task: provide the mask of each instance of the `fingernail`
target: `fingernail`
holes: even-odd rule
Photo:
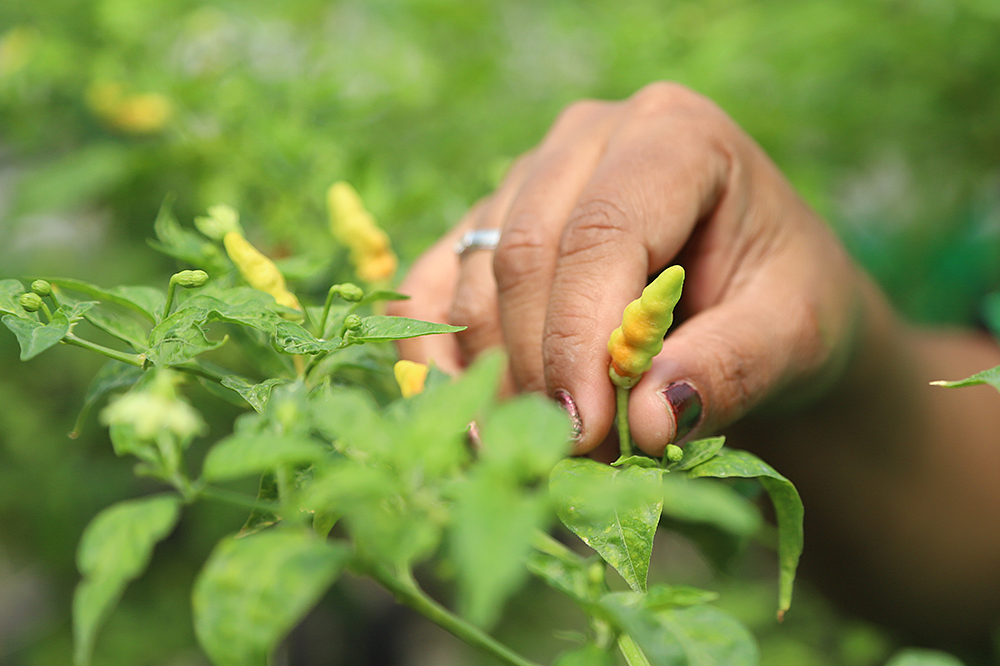
[[[582,423],[577,406],[571,395],[562,388],[554,392],[554,398],[556,402],[568,415],[570,419],[572,429],[571,433],[573,441],[578,441],[582,433]]]
[[[680,381],[669,385],[662,393],[674,417],[676,428],[675,434],[671,443],[676,443],[690,433],[700,422],[703,410],[701,397],[695,388],[688,382]]]

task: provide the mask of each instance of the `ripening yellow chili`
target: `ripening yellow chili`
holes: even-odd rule
[[[394,366],[394,375],[404,398],[409,398],[420,393],[424,390],[424,386],[429,369],[428,365],[407,360],[400,360]]]
[[[685,274],[682,267],[676,265],[667,268],[651,283],[644,289],[639,299],[631,302],[624,310],[622,325],[612,332],[607,346],[612,359],[609,371],[610,378],[618,387],[631,388],[651,366],[652,360],[662,349],[663,337],[673,321],[673,311],[680,298]]]
[[[379,227],[373,217],[366,209],[358,193],[348,182],[340,181],[333,184],[327,192],[327,199],[331,231],[336,239],[349,248],[354,265],[359,277],[366,282],[374,282],[387,280],[393,276],[397,267],[397,258],[391,247],[388,235]]]
[[[296,296],[287,289],[285,278],[276,265],[236,231],[228,231],[223,238],[223,243],[230,258],[237,267],[243,277],[249,285],[274,297],[278,304],[301,311],[303,309]]]

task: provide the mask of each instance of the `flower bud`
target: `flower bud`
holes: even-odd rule
[[[207,283],[209,276],[204,270],[183,270],[173,275],[171,280],[181,287],[190,288],[195,288],[200,287]]]
[[[38,279],[32,282],[31,287],[32,292],[42,297],[49,296],[52,292],[51,284],[45,280]]]
[[[41,308],[43,303],[41,296],[33,292],[28,292],[23,294],[19,298],[19,304],[26,312],[35,312]]]
[[[684,452],[679,446],[672,444],[667,444],[665,451],[665,456],[666,460],[672,463],[678,462],[683,458]]]
[[[364,291],[358,286],[352,283],[345,283],[332,286],[331,291],[336,294],[345,301],[354,302],[360,301],[364,296]]]
[[[345,330],[356,331],[361,328],[362,324],[362,319],[359,315],[355,314],[350,314],[345,317],[343,326]]]

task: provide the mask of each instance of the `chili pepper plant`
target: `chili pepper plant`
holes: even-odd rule
[[[504,358],[487,354],[458,377],[404,363],[395,368],[393,340],[458,331],[452,326],[378,314],[386,301],[404,298],[385,281],[396,265],[386,238],[344,185],[331,189],[332,229],[350,248],[356,274],[372,282],[325,284],[329,266],[287,280],[279,265],[247,240],[235,210],[217,206],[192,226],[179,223],[166,204],[153,224],[153,247],[178,260],[180,270],[159,286],[103,286],[65,277],[0,280],[2,323],[17,337],[24,362],[62,344],[108,357],[81,404],[83,414],[97,409],[117,455],[135,459],[134,473],[155,479],[158,491],[111,505],[94,517],[79,542],[77,561],[81,576],[73,601],[75,664],[89,665],[101,630],[129,583],[144,573],[156,544],[168,536],[194,504],[219,502],[244,508],[247,518],[216,545],[194,583],[191,596],[197,640],[208,659],[219,666],[268,664],[285,637],[344,572],[372,578],[396,598],[502,664],[526,666],[536,662],[493,639],[490,630],[529,577],[537,577],[577,605],[589,628],[554,661],[561,666],[714,664],[744,666],[759,662],[755,640],[742,623],[713,604],[716,592],[648,578],[652,547],[661,521],[688,535],[716,562],[752,540],[771,541],[756,501],[736,479],[756,479],[772,502],[778,530],[776,616],[788,610],[802,538],[802,506],[793,484],[754,455],[726,448],[720,436],[669,448],[662,460],[633,454],[627,447],[627,423],[622,419],[623,456],[612,465],[572,456],[570,420],[555,404],[537,395],[497,399]],[[224,436],[208,436],[202,411],[189,397],[199,385],[213,397],[244,409]],[[681,291],[674,268],[668,298],[654,293],[631,315],[655,302],[671,311]],[[427,572],[451,572],[450,594],[425,592]],[[645,342],[625,341],[650,356],[669,322],[669,310]],[[203,443],[204,457],[192,456],[195,441]],[[250,478],[256,494],[242,492]]]

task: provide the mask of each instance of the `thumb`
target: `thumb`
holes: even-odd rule
[[[666,445],[715,432],[739,419],[764,402],[781,395],[793,395],[797,400],[819,393],[842,368],[855,326],[853,302],[843,281],[838,291],[800,279],[801,273],[791,279],[778,276],[797,275],[781,270],[760,274],[737,293],[691,317],[664,341],[663,349],[641,381],[631,391],[629,415],[632,436],[640,449],[652,455],[660,455]]]

